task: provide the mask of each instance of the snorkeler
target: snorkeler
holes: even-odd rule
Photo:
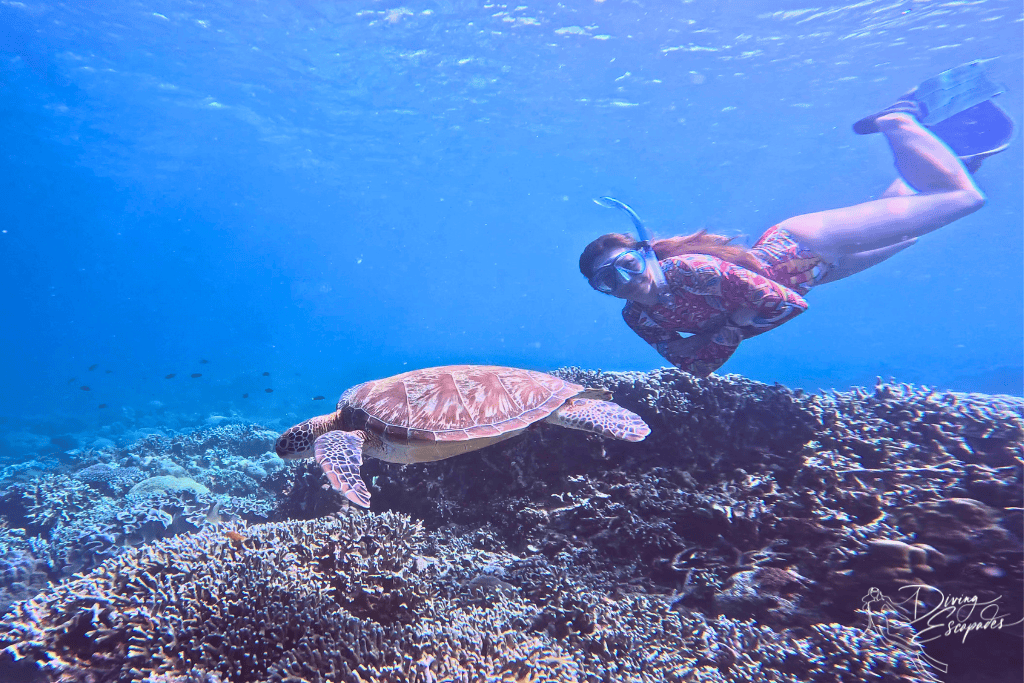
[[[605,234],[591,242],[580,255],[579,268],[593,289],[627,300],[622,314],[627,324],[674,366],[704,377],[724,364],[742,341],[777,327],[808,308],[803,296],[813,287],[845,278],[887,259],[917,242],[917,238],[978,210],[986,201],[971,175],[985,158],[1006,148],[1012,134],[1012,120],[990,99],[1004,90],[988,79],[980,62],[971,62],[929,79],[888,108],[855,124],[857,134],[881,133],[890,144],[899,178],[876,200],[849,207],[792,217],[768,229],[751,248],[730,244],[730,238],[700,231],[690,235],[654,240],[635,212],[617,199],[602,197],[596,203],[628,212],[637,230],[639,241],[628,234]]]

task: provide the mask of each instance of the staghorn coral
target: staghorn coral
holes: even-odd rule
[[[102,495],[83,482],[65,475],[47,474],[30,481],[10,484],[0,496],[0,515],[4,515],[12,526],[24,527],[31,533],[43,533],[57,526],[69,523],[79,510],[87,508],[101,499]]]
[[[227,424],[199,429],[187,433],[168,437],[161,434],[151,434],[142,437],[128,447],[118,451],[115,456],[122,459],[131,455],[140,460],[159,458],[169,456],[183,466],[189,464],[192,460],[204,457],[208,451],[230,455],[242,459],[258,460],[261,455],[272,450],[278,433],[254,424]]]
[[[8,482],[23,481],[35,478],[44,473],[51,472],[59,468],[59,463],[52,460],[33,460],[7,464],[0,469],[0,482]]]
[[[141,680],[146,674],[181,675],[197,670],[240,681],[288,678],[290,668],[308,666],[310,650],[321,652],[331,633],[354,635],[348,646],[355,648],[332,659],[338,674],[359,660],[360,638],[369,649],[382,630],[359,632],[360,622],[342,612],[343,606],[386,605],[394,617],[414,603],[417,596],[394,570],[405,563],[418,526],[389,516],[375,520],[325,520],[299,525],[272,525],[244,531],[245,541],[237,545],[221,533],[210,531],[157,543],[111,559],[85,577],[62,584],[39,602],[22,604],[4,638],[13,657],[33,657],[48,671],[69,680]],[[374,536],[387,540],[382,552],[362,555]],[[351,574],[341,578],[333,569],[343,565]]]
[[[228,424],[211,428],[198,430],[172,439],[172,443],[181,444],[184,454],[203,453],[210,449],[222,449],[242,459],[259,460],[261,455],[274,450],[274,445],[279,433],[254,424]]]
[[[429,599],[428,583],[407,575],[416,570],[411,553],[423,532],[405,516],[385,515],[266,525],[246,529],[240,545],[213,531],[162,542],[109,561],[88,576],[61,585],[42,600],[23,604],[0,638],[11,656],[35,658],[52,676],[72,680],[141,680],[147,676],[181,677],[211,675],[236,681],[335,680],[427,680],[448,671],[501,674],[502,670],[558,673],[576,668],[554,643],[538,643],[530,636],[507,631],[501,611],[444,611],[411,624],[413,612]]]
[[[824,448],[837,450],[843,455],[859,461],[861,468],[876,469],[898,463],[904,470],[914,465],[935,467],[954,462],[976,464],[991,467],[1019,465],[1020,444],[1024,438],[1024,399],[945,392],[904,384],[886,383],[879,379],[873,391],[855,388],[849,392],[832,392],[832,396],[812,397],[808,406],[826,428],[819,431],[818,440]]]
[[[146,435],[128,449],[119,450],[112,446],[83,452],[77,458],[84,466],[72,475],[45,474],[30,480],[11,483],[0,493],[0,522],[20,535],[19,555],[8,558],[12,576],[24,557],[30,557],[35,568],[28,583],[21,578],[11,579],[0,598],[2,604],[32,595],[46,578],[56,580],[74,573],[87,571],[131,546],[195,530],[212,523],[241,519],[252,522],[268,520],[274,508],[274,497],[247,474],[212,463],[205,469],[196,469],[197,475],[213,482],[234,481],[241,485],[221,487],[260,493],[243,497],[210,494],[208,488],[187,478],[188,470],[172,461],[175,445],[187,464],[203,457],[249,463],[254,474],[259,467],[238,455],[264,452],[276,434],[254,425],[230,425],[172,438],[157,434]],[[13,467],[12,476],[25,477],[23,472]],[[194,492],[176,490],[183,485]],[[279,464],[269,459],[267,467]]]
[[[635,372],[605,373],[564,367],[553,374],[587,386],[605,387],[613,392],[616,402],[640,414],[651,427],[652,433],[645,442],[645,450],[657,451],[686,462],[691,472],[699,481],[717,479],[718,475],[730,475],[738,467],[753,472],[772,471],[785,485],[786,473],[796,470],[790,455],[798,452],[815,434],[816,420],[804,408],[799,396],[779,385],[767,385],[734,375],[699,378],[674,368],[664,368],[647,373]]]
[[[34,554],[30,543],[21,529],[11,529],[0,522],[0,615],[4,614],[14,601],[27,599],[48,583],[44,565]]]

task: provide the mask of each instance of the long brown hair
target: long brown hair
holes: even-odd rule
[[[689,235],[655,239],[651,243],[659,260],[686,254],[700,254],[709,255],[764,275],[764,265],[748,248],[741,245],[731,244],[732,238],[708,233],[703,229]],[[594,273],[597,257],[614,249],[636,249],[639,244],[632,235],[625,233],[609,233],[596,238],[585,248],[580,257],[579,266],[581,273],[589,279]]]

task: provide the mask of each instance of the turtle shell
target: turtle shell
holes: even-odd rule
[[[397,442],[438,441],[459,441],[492,437],[522,429],[548,416],[570,398],[584,391],[584,387],[545,373],[501,366],[456,365],[416,370],[391,377],[367,382],[348,389],[338,402],[346,430],[365,429]]]

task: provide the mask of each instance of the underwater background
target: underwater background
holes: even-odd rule
[[[936,73],[978,59],[1007,90],[995,101],[1024,123],[1024,11],[1010,0],[866,0],[845,5],[780,2],[574,0],[521,5],[465,0],[51,2],[0,0],[0,683],[432,683],[480,681],[1019,683],[1024,595],[1024,156],[1019,135],[976,174],[988,205],[872,269],[810,292],[806,314],[743,345],[719,372],[703,379],[671,367],[621,321],[622,301],[593,292],[576,267],[581,249],[598,234],[629,229],[627,217],[591,201],[606,194],[631,204],[659,237],[705,229],[749,244],[779,220],[877,198],[895,177],[882,136],[855,136],[850,126]],[[637,443],[536,423],[512,440],[437,462],[401,464],[366,457],[356,473],[373,496],[369,511],[351,506],[310,459],[281,459],[278,438],[288,427],[330,410],[349,385],[430,365],[493,363],[555,373],[545,381],[601,388],[651,432]]]
[[[571,2],[522,5],[464,1],[382,2],[5,2],[0,3],[0,107],[4,332],[0,337],[0,415],[8,426],[47,422],[49,431],[160,422],[160,411],[264,418],[316,414],[313,395],[332,401],[350,384],[430,365],[480,361],[546,370],[562,366],[645,371],[665,362],[621,322],[621,301],[593,293],[576,269],[579,252],[593,236],[630,227],[624,215],[596,207],[591,198],[610,194],[632,204],[659,236],[706,229],[752,241],[770,225],[793,215],[854,204],[880,195],[895,173],[881,136],[856,137],[849,126],[929,76],[972,59],[993,59],[988,70],[1009,89],[998,101],[1018,121],[1023,120],[1021,6],[1016,2],[871,2],[822,6],[793,2]],[[876,375],[962,391],[1022,394],[1022,157],[1019,139],[1006,152],[987,160],[977,178],[989,205],[868,272],[814,291],[801,318],[744,345],[721,371],[807,389],[873,384]]]

